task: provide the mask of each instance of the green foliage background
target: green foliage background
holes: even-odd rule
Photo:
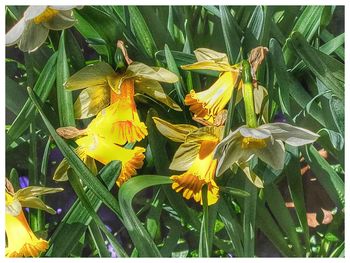
[[[61,32],[51,31],[47,43],[33,53],[23,53],[14,47],[6,48],[6,174],[18,189],[18,175],[28,175],[31,185],[53,185],[52,172],[55,165],[50,157],[58,149],[68,160],[73,168],[69,174],[69,184],[64,185],[65,193],[57,194],[56,198],[68,201],[77,196],[76,200],[64,213],[64,217],[50,217],[34,209],[29,212],[30,225],[37,234],[45,236],[50,240],[50,247],[43,257],[111,256],[107,244],[113,247],[118,256],[162,257],[229,257],[279,256],[292,257],[344,257],[344,7],[324,6],[87,6],[74,11],[77,22],[74,27]],[[260,163],[253,170],[264,179],[265,187],[257,190],[242,174],[229,172],[217,180],[222,187],[220,201],[213,206],[205,207],[186,201],[170,188],[169,164],[177,145],[166,140],[156,129],[151,117],[159,116],[174,123],[193,123],[188,109],[183,103],[184,96],[192,89],[199,91],[211,85],[218,75],[211,71],[184,72],[179,66],[195,62],[194,49],[203,47],[227,53],[232,65],[258,46],[269,47],[268,57],[260,68],[257,76],[258,82],[269,90],[267,118],[271,122],[282,115],[288,122],[319,133],[321,137],[316,144],[300,148],[288,147],[285,168],[282,172],[277,172]],[[74,121],[72,102],[78,94],[65,91],[62,85],[68,77],[88,64],[102,59],[114,67],[122,61],[116,50],[116,40],[123,40],[132,59],[146,64],[166,67],[180,77],[180,82],[173,85],[165,85],[166,92],[183,108],[183,112],[175,112],[144,96],[136,95],[140,117],[148,124],[149,136],[140,144],[147,148],[145,167],[118,190],[114,185],[121,163],[111,162],[95,177],[73,152],[71,145],[56,134],[55,128],[72,124],[82,128],[86,123]],[[331,200],[333,219],[331,223],[313,229],[308,227],[306,210],[305,183],[301,175],[300,153],[322,187],[322,195]],[[229,110],[229,128],[235,129],[244,123],[244,109],[241,103]],[[25,7],[7,6],[6,11],[7,31],[23,13]],[[294,204],[294,210],[285,207],[285,190]],[[107,229],[104,221],[106,212],[113,223],[112,232]],[[326,160],[319,153],[318,149],[325,149],[329,156]],[[49,199],[55,208],[58,200]],[[96,212],[102,207],[105,213]]]

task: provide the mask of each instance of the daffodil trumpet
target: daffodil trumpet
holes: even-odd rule
[[[34,234],[29,225],[22,209],[22,207],[30,207],[44,210],[55,215],[55,211],[50,207],[44,204],[42,200],[37,197],[40,195],[61,192],[63,188],[49,188],[43,187],[31,186],[19,190],[15,193],[5,192],[5,199],[6,203],[5,210],[5,228],[7,239],[7,246],[5,250],[5,257],[38,257],[41,253],[46,251],[48,247],[48,241],[38,237]]]
[[[193,199],[203,205],[202,189],[206,184],[207,188],[207,199],[208,205],[215,204],[219,198],[219,188],[214,180],[217,166],[217,161],[214,157],[214,150],[221,138],[223,133],[223,126],[215,126],[199,128],[186,124],[172,124],[166,121],[156,117],[153,118],[158,130],[166,137],[174,141],[183,143],[179,147],[174,156],[169,168],[172,170],[181,171],[186,171],[180,175],[173,175],[170,177],[173,182],[171,188],[177,192],[182,192],[182,194],[185,199]]]
[[[76,21],[73,15],[73,9],[77,6],[29,6],[24,13],[23,17],[6,34],[6,46],[11,46],[17,44],[20,50],[24,52],[33,52],[43,44],[47,38],[50,30],[62,30],[73,26]]]

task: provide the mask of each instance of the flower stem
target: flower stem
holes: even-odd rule
[[[243,97],[245,106],[246,118],[246,123],[248,127],[253,128],[257,127],[257,121],[255,113],[254,102],[253,87],[252,83],[251,70],[249,62],[243,59],[242,63],[242,67],[243,67],[242,71],[243,89]]]

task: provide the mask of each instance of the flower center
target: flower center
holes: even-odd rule
[[[57,15],[59,11],[53,9],[48,7],[45,11],[38,16],[33,19],[35,24],[39,24],[43,22],[47,22],[52,19],[55,15]]]
[[[263,139],[259,139],[251,137],[243,137],[242,141],[241,142],[241,147],[244,149],[253,149],[251,148],[258,149],[265,148],[267,145],[265,140]]]

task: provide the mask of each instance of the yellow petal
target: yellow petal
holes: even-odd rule
[[[70,77],[65,84],[65,87],[70,90],[74,90],[86,88],[90,87],[103,86],[108,85],[107,81],[107,77],[111,75],[116,75],[112,67],[108,64],[104,62],[97,62],[99,63],[92,64],[85,67]]]
[[[184,124],[173,124],[166,121],[157,117],[153,117],[153,119],[159,132],[166,137],[176,142],[184,142],[186,138],[187,135],[192,132],[197,130],[198,128],[192,125]]]
[[[135,81],[135,92],[148,95],[152,98],[153,98],[166,105],[176,111],[182,111],[181,107],[177,104],[166,94],[165,93],[162,87],[159,83],[158,81],[152,80],[143,79],[141,80]]]
[[[108,106],[110,102],[110,88],[105,85],[96,86],[87,88],[82,91],[79,95],[77,99],[74,104],[74,113],[76,119],[83,119],[92,117],[98,114],[102,110]]]

